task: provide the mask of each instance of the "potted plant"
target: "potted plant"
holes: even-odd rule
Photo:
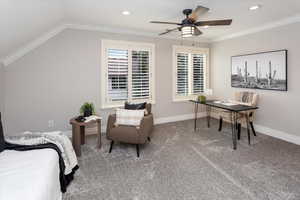
[[[80,109],[80,113],[85,117],[88,117],[94,114],[95,114],[95,110],[94,105],[93,103],[89,103],[87,102],[83,104]]]
[[[198,96],[198,101],[201,103],[205,103],[206,101],[206,96],[202,95]]]

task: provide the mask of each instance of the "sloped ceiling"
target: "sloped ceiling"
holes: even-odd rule
[[[83,25],[89,25],[89,27],[100,27],[108,30],[123,31],[125,30],[137,33],[157,36],[157,34],[174,26],[150,24],[149,20],[169,21],[180,22],[183,18],[182,10],[185,8],[194,8],[198,5],[202,5],[210,8],[212,11],[202,16],[201,20],[206,20],[232,18],[233,22],[231,26],[227,27],[210,27],[207,29],[202,29],[203,35],[194,39],[197,41],[211,41],[236,35],[262,29],[261,27],[270,27],[293,22],[300,21],[300,0],[228,0],[224,1],[216,0],[109,0],[111,1],[103,0],[0,0],[0,11],[1,15],[0,20],[0,58],[5,58],[11,55],[22,47],[44,34],[64,24]],[[262,6],[261,9],[254,11],[249,11],[249,7],[257,4]],[[168,36],[177,39],[181,38],[179,33],[174,33]],[[125,16],[120,13],[125,10],[131,11],[131,15]]]
[[[61,23],[64,17],[63,6],[61,0],[0,0],[0,11],[1,15],[0,20],[0,58],[2,58],[14,52],[14,51],[38,37],[42,34],[57,26],[60,22]]]

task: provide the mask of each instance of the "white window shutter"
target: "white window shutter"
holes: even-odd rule
[[[133,100],[144,99],[149,99],[150,95],[150,79],[149,58],[149,51],[132,51],[132,98]]]
[[[205,55],[203,54],[192,54],[192,58],[193,74],[193,94],[198,94],[204,92],[204,84],[205,86],[204,79],[204,71]]]
[[[108,49],[107,55],[108,65],[108,92],[107,94],[110,101],[118,101],[127,100],[128,98],[128,50],[114,49]]]
[[[189,58],[188,54],[184,53],[177,53],[176,58],[177,56],[177,95],[181,95],[184,96],[188,95],[189,91],[188,85],[189,85],[188,77],[189,77],[188,69],[189,64],[188,62]]]

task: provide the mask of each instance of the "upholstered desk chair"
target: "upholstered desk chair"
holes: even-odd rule
[[[146,109],[148,113],[146,116],[144,116],[140,124],[141,125],[137,127],[133,126],[121,125],[116,126],[115,124],[116,120],[116,114],[113,114],[109,116],[107,124],[107,139],[111,140],[111,143],[109,153],[111,153],[114,143],[115,142],[121,142],[125,143],[134,144],[136,145],[137,155],[139,158],[139,146],[140,144],[144,144],[148,141],[150,141],[151,133],[152,135],[153,125],[153,116],[151,112],[151,104],[147,104]]]
[[[251,128],[254,136],[256,136],[256,134],[253,123],[255,115],[255,110],[250,110],[252,111],[248,111],[240,112],[238,116],[238,122],[237,127],[233,127],[238,129],[238,139],[240,139],[241,129],[241,124],[246,125],[247,129],[248,137],[248,142],[250,145],[250,132],[249,125]],[[240,103],[251,106],[257,106],[258,102],[258,97],[260,96],[256,93],[243,91],[244,92],[237,92],[236,91],[234,100],[238,103]],[[233,126],[233,122],[231,117],[231,113],[227,111],[225,111],[218,109],[217,113],[219,116],[219,131],[223,130],[222,129],[222,126],[223,120],[229,121]]]

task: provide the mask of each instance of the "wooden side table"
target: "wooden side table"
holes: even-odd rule
[[[81,155],[81,145],[84,144],[85,144],[85,127],[88,125],[95,123],[97,123],[98,133],[97,145],[100,150],[101,146],[101,119],[99,119],[87,122],[79,122],[75,120],[76,118],[77,117],[70,119],[70,123],[72,126],[72,141],[73,147],[77,156],[80,157]]]

